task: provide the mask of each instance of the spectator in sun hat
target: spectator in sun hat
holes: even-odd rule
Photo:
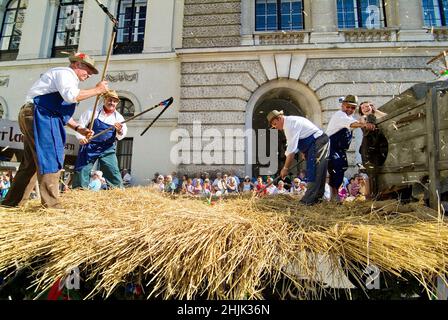
[[[295,179],[294,177],[292,184],[291,183],[290,193],[294,195],[299,195],[300,193],[301,188],[300,185],[301,181],[297,176]]]
[[[300,201],[304,205],[312,205],[320,201],[324,194],[326,172],[329,147],[329,140],[327,135],[316,125],[306,118],[298,116],[285,116],[283,111],[273,110],[267,114],[269,126],[278,130],[283,130],[287,139],[286,160],[279,174],[283,180],[288,174],[293,164],[296,153],[301,152],[304,156],[306,160],[307,181],[309,182],[309,186],[304,196]]]
[[[358,107],[358,98],[354,95],[348,95],[343,99],[340,110],[334,113],[329,122],[326,132],[330,139],[330,155],[329,159],[328,172],[330,176],[329,184],[331,188],[332,192],[331,196],[333,200],[338,200],[338,191],[343,181],[344,174],[348,167],[348,164],[346,152],[350,145],[352,138],[352,130],[356,128],[363,128],[367,130],[374,130],[375,126],[372,124],[359,121],[355,119],[353,115]]]
[[[79,102],[101,94],[108,90],[107,81],[98,82],[95,87],[87,89],[79,89],[79,83],[88,79],[93,74],[98,74],[94,59],[84,53],[74,53],[69,58],[69,67],[57,67],[50,69],[41,75],[39,79],[33,84],[27,94],[25,103],[20,110],[18,117],[19,126],[24,136],[24,157],[7,196],[3,201],[2,205],[12,207],[19,205],[22,199],[27,199],[32,188],[27,186],[35,185],[36,178],[39,183],[41,198],[41,202],[44,207],[61,208],[59,196],[59,175],[64,163],[65,134],[65,125],[76,131],[81,135],[89,137],[93,135],[93,131],[86,128],[81,128],[77,122],[72,118],[76,106]]]
[[[245,177],[242,184],[241,190],[243,193],[248,192],[250,192],[253,188],[253,183],[251,182],[251,178],[249,176],[245,176]]]
[[[120,99],[115,90],[109,90],[102,95],[103,101],[103,105],[95,111],[93,118],[93,128],[94,132],[100,132],[110,127],[114,128],[102,135],[90,140],[83,136],[77,133],[76,136],[79,140],[80,146],[75,165],[75,172],[72,186],[75,188],[86,188],[88,181],[88,175],[94,165],[98,162],[99,166],[104,173],[104,177],[107,181],[108,185],[112,187],[119,188],[123,188],[123,182],[120,171],[116,154],[116,141],[124,139],[127,133],[127,128],[126,124],[122,124],[124,118],[116,109]],[[79,127],[88,127],[92,118],[93,108],[83,113],[79,120]]]
[[[97,191],[101,190],[102,184],[101,180],[103,175],[101,171],[94,171],[92,175],[92,178],[89,184],[88,185],[87,189],[94,191]]]

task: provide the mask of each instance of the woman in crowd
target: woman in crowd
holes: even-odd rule
[[[0,179],[0,198],[3,199],[5,198],[8,192],[11,185],[9,176],[6,174],[4,174]]]
[[[253,185],[249,176],[246,176],[243,181],[241,191],[244,193],[250,192],[253,188]]]
[[[233,176],[229,178],[229,182],[227,186],[227,192],[230,193],[238,193],[238,186],[234,177]]]
[[[267,192],[265,188],[265,183],[264,185],[263,180],[261,176],[258,176],[257,180],[255,184],[255,189],[258,194],[261,191],[259,190],[264,190],[263,193],[264,194],[268,193]]]
[[[165,179],[165,183],[164,192],[171,194],[174,194],[174,192],[176,189],[176,185],[174,183],[171,175],[167,175]]]
[[[212,191],[210,183],[210,180],[207,178],[204,179],[204,184],[202,190],[202,196],[209,197],[210,197]]]
[[[284,185],[285,185],[284,181],[280,180],[278,183],[277,190],[277,194],[284,194],[289,192],[285,189]]]
[[[192,188],[193,195],[197,196],[201,194],[203,189],[202,187],[200,177],[194,179],[194,181],[193,190]]]
[[[269,195],[273,195],[277,194],[277,187],[273,184],[273,180],[272,177],[268,177],[267,179],[267,183],[268,187],[266,189],[266,193]]]

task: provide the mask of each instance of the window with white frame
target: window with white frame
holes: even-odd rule
[[[341,29],[351,29],[358,28],[377,29],[386,27],[385,14],[384,8],[385,8],[383,0],[337,0],[337,7],[338,27]]]
[[[6,4],[6,8],[2,24],[0,40],[0,53],[3,60],[15,59],[17,55],[22,34],[22,30],[25,17],[25,12],[28,5],[28,0],[11,0]],[[10,54],[6,54],[9,52]]]
[[[147,0],[120,0],[118,8],[118,24],[116,42],[114,50],[114,54],[127,53],[141,53],[143,50],[143,44],[145,31],[147,4]]]
[[[436,27],[447,26],[448,4],[448,0],[422,0],[422,6],[424,25],[430,27]]]
[[[124,138],[124,139],[117,141],[117,149],[116,153],[120,171],[124,169],[130,170],[131,168],[132,163],[133,145],[133,138]]]
[[[256,0],[255,7],[255,30],[260,31],[294,30],[304,30],[303,7],[303,0]]]
[[[52,54],[53,57],[66,56],[62,51],[72,52],[77,51],[80,35],[83,11],[84,4],[84,0],[60,0],[58,11]]]
[[[133,116],[135,112],[135,108],[133,103],[128,99],[126,98],[120,97],[120,101],[117,106],[116,108],[119,112],[119,113],[123,115],[123,117],[129,117]]]

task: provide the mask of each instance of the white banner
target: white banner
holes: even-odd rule
[[[0,119],[0,146],[2,149],[8,147],[8,148],[17,149],[23,150],[23,135],[20,130],[18,122],[4,119]],[[76,156],[78,153],[79,145],[78,141],[74,135],[67,134],[65,149],[65,155],[72,155]]]

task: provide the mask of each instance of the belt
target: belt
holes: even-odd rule
[[[324,134],[322,131],[317,131],[317,132],[313,134],[313,137],[316,139],[320,137]]]

